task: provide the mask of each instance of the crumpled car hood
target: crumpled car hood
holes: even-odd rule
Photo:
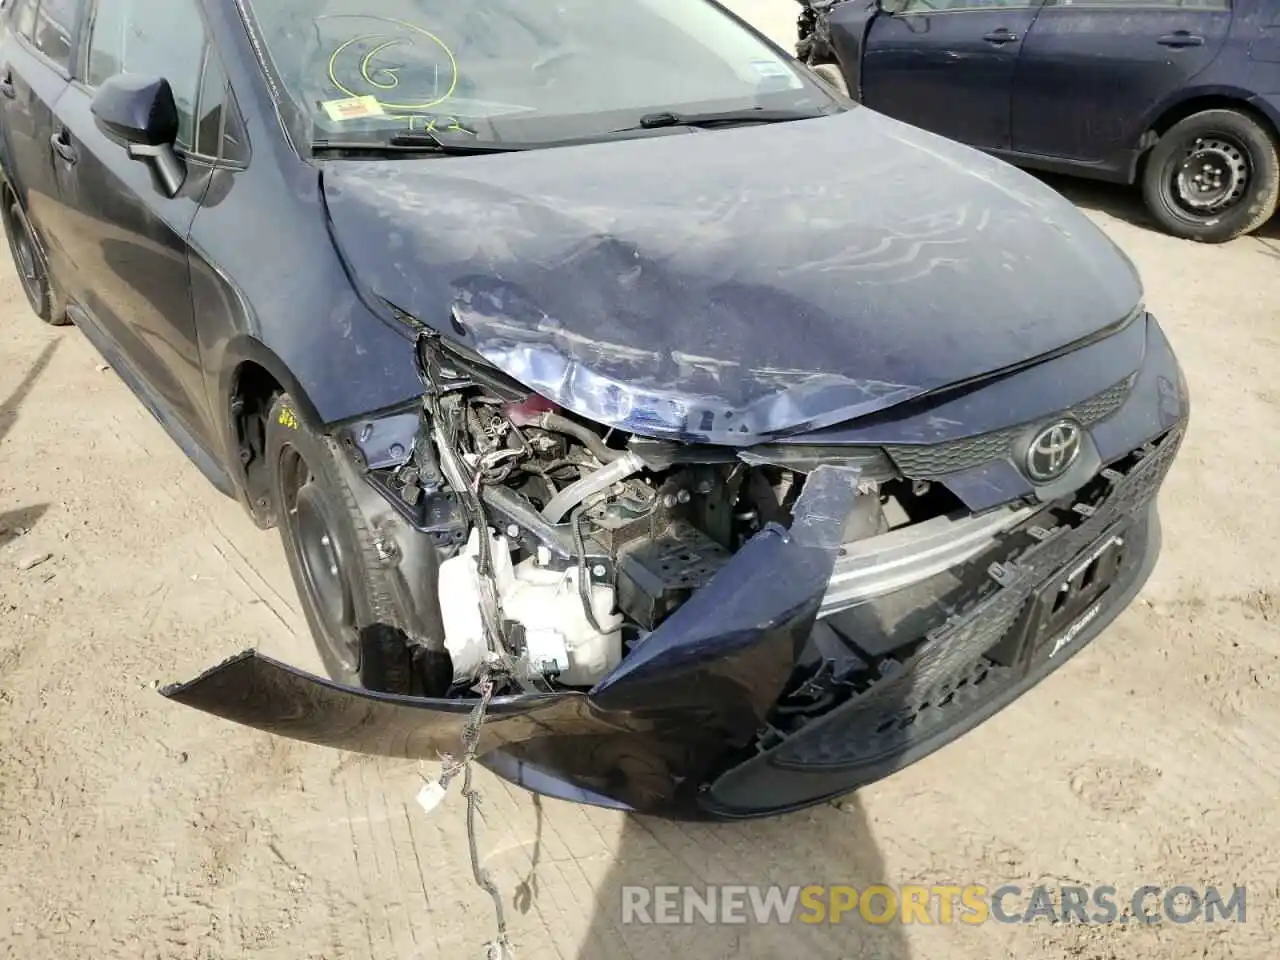
[[[324,187],[334,239],[357,283],[550,399],[591,420],[644,435],[741,445],[830,425],[1058,351],[1123,320],[1141,299],[1141,285],[1129,260],[1069,202],[1028,175],[987,156],[859,107],[836,116],[776,125],[689,133],[491,156],[335,162],[324,166]]]

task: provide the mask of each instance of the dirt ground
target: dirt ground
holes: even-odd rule
[[[1193,428],[1162,497],[1165,553],[1141,599],[1099,640],[1026,697],[950,748],[836,806],[759,825],[679,826],[533,798],[484,774],[479,779],[486,802],[480,847],[504,894],[518,958],[786,957],[989,960],[993,958],[1275,958],[1280,937],[1280,570],[1275,563],[1280,501],[1280,222],[1223,248],[1193,245],[1152,232],[1128,193],[1055,180],[1131,254],[1186,369],[1193,393]],[[0,279],[0,817],[0,954],[16,958],[477,958],[493,927],[489,903],[470,881],[460,798],[454,793],[429,817],[413,801],[427,767],[333,752],[249,731],[167,703],[154,690],[252,645],[297,659],[305,648],[293,591],[275,534],[257,531],[236,505],[212,490],[77,331],[45,328],[31,316],[5,256]],[[623,927],[619,888],[628,883],[851,883],[879,883],[1248,885],[1248,921],[1242,924],[841,927]],[[742,0],[739,5],[789,41],[791,5]]]

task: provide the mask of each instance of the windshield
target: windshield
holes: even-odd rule
[[[484,142],[547,142],[600,136],[634,125],[656,111],[679,115],[756,109],[816,112],[832,108],[831,96],[713,3],[694,0],[341,0],[249,0],[273,67],[302,116],[303,136],[310,141],[385,137],[414,130]]]

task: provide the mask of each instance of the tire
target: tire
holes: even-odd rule
[[[1164,229],[1175,236],[1207,243],[1221,243],[1257,230],[1274,214],[1280,194],[1280,166],[1275,139],[1257,120],[1234,109],[1216,109],[1199,112],[1177,123],[1164,134],[1148,154],[1142,179],[1143,196],[1151,213]]]
[[[24,292],[33,311],[44,322],[54,326],[64,326],[70,322],[65,312],[57,308],[44,256],[27,227],[25,218],[17,202],[11,198],[2,218],[14,265]]]
[[[317,650],[329,676],[339,683],[392,693],[413,694],[413,661],[402,624],[408,622],[398,608],[392,573],[384,564],[349,484],[354,477],[337,444],[311,427],[288,394],[279,394],[270,408],[265,433],[265,449],[271,494],[287,559]]]

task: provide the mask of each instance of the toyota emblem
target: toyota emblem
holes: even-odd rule
[[[1059,478],[1073,465],[1080,453],[1082,444],[1082,431],[1079,425],[1070,421],[1059,421],[1041,429],[1032,439],[1026,453],[1025,461],[1026,471],[1031,480],[1040,483],[1050,482]]]

